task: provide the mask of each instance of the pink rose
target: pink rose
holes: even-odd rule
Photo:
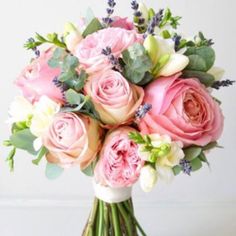
[[[83,115],[77,115],[74,113],[58,113],[55,117],[51,125],[48,130],[43,137],[43,144],[50,152],[46,155],[48,162],[57,164],[65,168],[77,164],[79,164],[82,169],[86,168],[96,157],[97,153],[99,150],[101,144],[100,135],[101,134],[98,122],[91,118],[87,116]]]
[[[113,21],[111,25],[113,27],[122,28],[128,30],[134,30],[134,26],[133,22],[130,21],[127,17],[123,18],[119,17],[120,16],[115,16],[113,19]]]
[[[166,134],[170,136],[175,140],[182,141],[185,146],[194,145],[204,146],[211,142],[216,141],[221,135],[223,127],[223,116],[218,103],[214,100],[206,89],[198,80],[193,78],[183,79],[178,77],[182,74],[177,74],[171,77],[163,77],[149,84],[145,90],[145,95],[144,102],[152,105],[152,109],[141,121],[139,125],[140,130],[144,133],[153,133]]]
[[[143,162],[138,154],[138,147],[136,143],[129,139],[128,134],[135,130],[129,127],[121,127],[107,134],[103,147],[100,153],[99,160],[95,168],[95,180],[101,184],[106,186],[115,187],[127,187],[131,186],[139,179],[140,171],[144,163]]]
[[[119,28],[108,28],[101,30],[92,34],[88,36],[79,43],[75,55],[79,58],[80,64],[89,74],[113,67],[106,56],[102,54],[102,50],[106,48],[106,47],[110,47],[114,56],[120,57],[122,52],[130,46],[137,42],[142,42],[143,40],[141,36],[134,31],[131,31]]]
[[[135,112],[142,102],[144,96],[144,92],[142,88],[133,84],[129,84],[128,82],[120,73],[113,70],[108,70],[101,73],[95,74],[89,77],[88,81],[85,85],[84,89],[86,94],[90,96],[95,107],[100,116],[103,123],[110,125],[115,125],[127,122],[134,117]]]
[[[63,95],[60,88],[56,87],[54,83],[53,84],[53,79],[60,74],[60,70],[51,68],[48,65],[48,61],[52,55],[52,50],[50,49],[42,53],[39,58],[33,60],[31,64],[24,69],[19,77],[16,82],[16,85],[22,90],[23,94],[27,99],[33,103],[38,100],[43,94],[50,98],[56,102],[63,103]]]

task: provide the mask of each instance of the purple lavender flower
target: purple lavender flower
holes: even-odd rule
[[[227,87],[232,85],[236,82],[231,80],[230,80],[226,79],[228,80],[216,81],[215,81],[211,87],[218,90],[221,88],[219,87]]]
[[[111,17],[111,16],[114,12],[114,8],[116,4],[117,3],[113,0],[108,0],[108,2],[107,2],[109,7],[106,9],[107,15],[106,17],[102,18],[103,21],[106,26],[108,27],[113,21]]]
[[[136,119],[139,119],[137,120],[144,118],[147,113],[152,109],[152,105],[150,104],[145,103],[145,104],[140,106],[136,112],[135,115]]]
[[[180,162],[180,166],[181,166],[184,173],[188,175],[190,175],[192,170],[192,168],[190,164],[190,161],[186,160],[187,159],[182,159]]]

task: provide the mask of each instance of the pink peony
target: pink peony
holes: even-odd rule
[[[144,102],[152,105],[152,110],[140,121],[139,128],[144,133],[153,133],[166,134],[175,140],[182,141],[185,146],[194,145],[204,146],[213,141],[216,141],[221,135],[223,127],[223,116],[218,103],[214,100],[206,89],[198,80],[193,78],[185,79],[179,78],[180,74],[176,74],[175,76],[169,77],[163,77],[149,84],[145,90],[145,95]]]
[[[86,94],[90,96],[96,109],[100,116],[104,124],[112,125],[116,125],[124,123],[130,121],[134,116],[135,112],[142,102],[144,96],[144,92],[142,88],[133,84],[129,84],[128,82],[120,73],[113,70],[108,70],[103,72],[92,75],[89,79],[84,88]]]
[[[118,16],[115,16],[113,19],[113,21],[111,25],[113,27],[122,28],[128,30],[134,30],[134,26],[133,22],[128,19],[127,17],[123,18]]]
[[[63,96],[62,92],[61,92],[60,88],[56,87],[54,83],[53,84],[53,79],[60,74],[60,70],[51,68],[48,65],[48,61],[52,55],[52,50],[50,49],[42,53],[39,58],[33,60],[31,64],[25,68],[17,80],[16,85],[22,90],[23,94],[27,99],[33,103],[38,100],[43,95],[45,95],[55,101],[55,102],[64,103]]]
[[[101,71],[105,69],[113,67],[106,56],[102,54],[102,50],[106,48],[106,47],[110,47],[113,55],[117,57],[121,56],[121,53],[130,46],[137,42],[142,42],[143,40],[141,36],[134,31],[131,31],[119,28],[107,28],[102,30],[101,30],[92,34],[88,36],[79,43],[75,54],[78,58],[82,67],[90,74],[96,72]]]
[[[100,135],[100,130],[98,122],[87,116],[81,115],[77,115],[73,113],[59,113],[55,117],[51,125],[48,130],[43,137],[43,144],[50,152],[46,155],[48,162],[57,164],[65,168],[77,164],[79,164],[82,169],[86,168],[96,157],[97,153],[99,150],[101,144]]]
[[[129,127],[121,127],[107,134],[103,147],[100,153],[100,158],[95,168],[95,180],[101,184],[106,186],[115,187],[127,187],[131,186],[138,180],[142,166],[143,166],[143,162],[138,154],[138,147],[128,136],[129,132],[136,131]]]

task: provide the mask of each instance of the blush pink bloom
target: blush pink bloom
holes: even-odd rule
[[[113,70],[108,70],[101,73],[95,74],[90,77],[85,85],[84,89],[86,94],[90,96],[95,107],[100,116],[103,123],[107,125],[116,125],[128,122],[134,117],[135,112],[141,104],[144,96],[144,92],[142,88],[133,84],[129,84],[128,82],[120,73]]]
[[[174,140],[182,141],[185,146],[194,145],[204,146],[211,142],[216,141],[221,135],[223,128],[223,121],[224,119],[220,108],[218,104],[211,96],[204,86],[196,79],[192,78],[186,79],[179,78],[180,74],[176,74],[175,76],[169,77],[163,77],[149,84],[145,90],[145,95],[144,102],[152,105],[152,109],[140,122],[139,127],[141,132],[149,134],[156,133],[169,135]]]
[[[52,55],[52,50],[50,49],[46,51],[41,53],[40,57],[33,60],[31,64],[26,67],[16,81],[16,85],[22,90],[23,94],[27,99],[33,103],[38,100],[43,94],[50,98],[56,102],[60,103],[64,103],[63,96],[62,92],[61,92],[60,88],[56,87],[54,83],[53,84],[53,79],[60,74],[60,70],[51,68],[48,65],[48,61]]]
[[[136,143],[129,139],[128,134],[136,130],[129,127],[121,127],[107,134],[103,147],[100,153],[99,160],[95,168],[95,181],[103,185],[116,188],[117,187],[127,187],[131,186],[139,179],[140,171],[144,163],[138,154],[138,147]]]
[[[53,122],[43,137],[43,143],[45,147],[50,151],[46,156],[48,162],[57,164],[65,168],[78,164],[83,169],[85,168],[95,159],[101,145],[101,139],[100,141],[101,131],[98,122],[91,118],[87,116],[83,115],[77,115],[74,113],[58,113],[55,117]]]
[[[111,47],[112,53],[115,57],[120,57],[122,52],[123,51],[135,43],[140,42],[140,44],[143,40],[141,35],[137,34],[137,32],[123,29],[119,28],[107,28],[102,30],[101,30],[92,34],[88,36],[79,43],[76,49],[75,57],[77,56],[83,69],[85,69],[87,73],[91,74],[109,68],[113,67],[106,56],[102,54],[102,50],[107,47]]]
[[[116,16],[113,18],[113,22],[111,24],[112,27],[122,28],[128,30],[134,30],[134,26],[133,22],[130,21],[127,17],[123,18],[118,16]]]

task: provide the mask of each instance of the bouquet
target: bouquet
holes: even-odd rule
[[[131,194],[133,185],[139,180],[141,188],[146,192],[151,191],[158,181],[170,181],[181,172],[190,176],[192,172],[199,170],[204,164],[209,165],[206,155],[209,150],[218,146],[217,142],[222,132],[224,120],[219,100],[212,96],[212,90],[234,84],[229,80],[221,80],[224,70],[214,66],[215,54],[212,40],[205,37],[201,32],[193,37],[186,37],[177,31],[181,17],[173,15],[170,9],[155,10],[135,1],[131,1],[133,19],[114,16],[116,1],[109,0],[105,18],[96,18],[92,11],[88,10],[86,17],[80,19],[78,24],[67,23],[63,33],[54,33],[44,36],[37,34],[26,42],[25,48],[33,50],[35,56],[19,76],[15,82],[22,92],[22,96],[17,96],[10,107],[8,122],[11,126],[11,137],[3,143],[11,148],[7,161],[12,171],[14,167],[14,157],[17,149],[25,150],[34,156],[32,163],[38,166],[43,158],[47,161],[46,176],[50,179],[54,179],[61,175],[64,170],[74,166],[79,166],[81,171],[93,178],[95,198],[93,207],[83,233],[84,236],[134,235],[146,235],[135,217]]]

